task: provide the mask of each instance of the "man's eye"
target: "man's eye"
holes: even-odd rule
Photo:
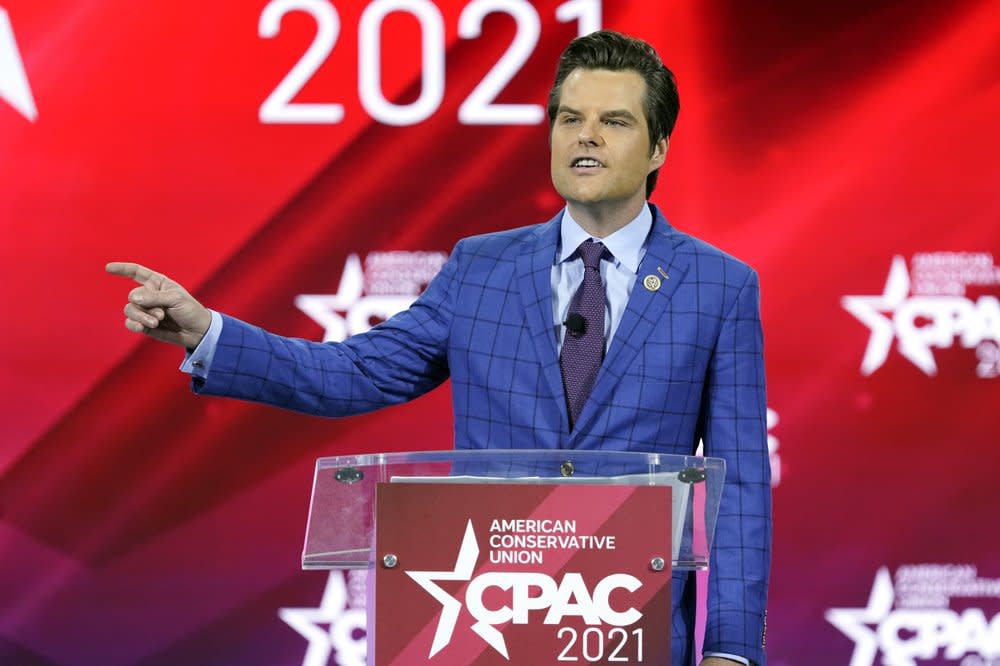
[[[568,117],[568,116],[563,118],[563,124],[575,124],[579,122],[579,119],[575,117]]]
[[[622,127],[626,126],[625,122],[621,120],[613,119],[609,119],[605,121],[607,125],[618,127]]]

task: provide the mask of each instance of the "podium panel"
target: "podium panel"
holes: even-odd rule
[[[427,663],[452,664],[526,664],[571,661],[587,663],[669,663],[671,573],[666,552],[671,548],[670,512],[671,486],[470,483],[407,483],[380,483],[377,489],[378,523],[376,528],[375,613],[375,665]]]

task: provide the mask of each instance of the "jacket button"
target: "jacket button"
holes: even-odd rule
[[[561,464],[559,469],[561,476],[566,477],[570,477],[574,475],[575,471],[575,467],[571,461],[566,461]]]

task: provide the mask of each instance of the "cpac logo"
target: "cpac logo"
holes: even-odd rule
[[[883,655],[881,663],[890,666],[916,666],[916,660],[933,660],[943,649],[943,657],[952,661],[969,654],[985,658],[1000,656],[1000,612],[989,623],[980,608],[967,608],[960,613],[947,608],[904,608],[893,610],[894,588],[888,569],[884,567],[877,572],[866,609],[833,608],[826,611],[825,618],[856,643],[849,666],[873,666],[879,649]]]
[[[350,571],[347,583],[341,571],[330,571],[320,605],[315,608],[292,607],[279,609],[278,614],[281,619],[308,641],[303,666],[328,666],[333,655],[338,666],[365,666],[367,655],[365,597],[366,571]]]
[[[982,295],[975,302],[964,295],[966,284],[995,285],[995,268],[978,266],[986,277],[978,277],[972,282],[950,282],[944,286],[953,293],[945,295],[939,293],[911,295],[911,277],[904,258],[896,255],[893,260],[883,292],[880,296],[844,296],[841,305],[870,329],[871,333],[861,365],[862,375],[871,375],[885,363],[893,340],[898,338],[898,349],[902,355],[927,375],[932,376],[938,372],[932,348],[951,348],[957,340],[963,348],[976,348],[980,361],[977,374],[982,377],[993,377],[1000,373],[1000,364],[991,363],[1000,342],[1000,302],[994,295]],[[972,255],[972,259],[978,259],[990,255]],[[953,272],[963,275],[957,267]]]
[[[374,252],[367,255],[364,267],[358,254],[351,254],[347,259],[336,294],[304,294],[296,297],[295,306],[324,328],[323,342],[342,341],[351,335],[367,331],[375,324],[388,318],[409,307],[446,261],[447,255],[442,252]]]
[[[464,597],[467,609],[475,620],[471,629],[503,657],[510,660],[503,634],[494,626],[509,623],[524,625],[529,623],[529,612],[547,610],[542,624],[560,624],[565,617],[579,617],[588,625],[628,626],[642,619],[642,613],[632,607],[619,611],[612,608],[609,599],[613,591],[621,589],[634,593],[642,584],[637,578],[626,574],[612,574],[599,581],[591,593],[580,573],[566,573],[559,582],[546,574],[530,572],[488,572],[472,577],[480,553],[471,519],[467,525],[454,569],[450,571],[407,571],[407,575],[442,604],[442,611],[429,654],[431,658],[450,643],[462,605],[460,601],[443,590],[435,581],[469,581]],[[491,587],[510,592],[510,603],[497,608],[488,608],[483,598]]]
[[[32,122],[37,118],[37,111],[34,100],[15,39],[9,16],[6,10],[0,7],[0,99],[4,100],[28,120]]]

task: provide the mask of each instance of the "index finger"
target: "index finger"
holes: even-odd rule
[[[163,280],[162,276],[147,268],[137,263],[125,262],[109,262],[105,268],[106,272],[124,277],[130,278],[139,283],[144,285],[154,277]]]

